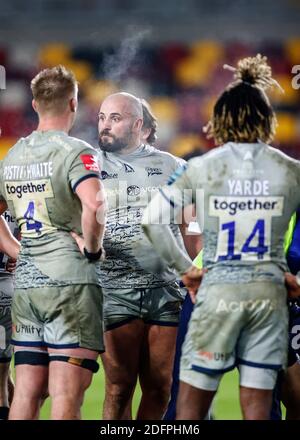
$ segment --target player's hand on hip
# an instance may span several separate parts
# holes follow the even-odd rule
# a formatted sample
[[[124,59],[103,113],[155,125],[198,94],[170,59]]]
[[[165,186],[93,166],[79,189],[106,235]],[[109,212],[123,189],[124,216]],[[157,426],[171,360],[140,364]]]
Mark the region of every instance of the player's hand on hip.
[[[292,299],[300,297],[300,287],[297,281],[297,277],[294,275],[288,272],[286,272],[285,275],[285,284],[287,288],[289,298]]]
[[[84,238],[73,231],[70,232],[70,233],[73,238],[76,242],[81,253],[84,255],[84,247],[85,243],[84,242]]]
[[[188,289],[193,304],[195,304],[196,300],[196,295],[201,283],[202,279],[204,275],[207,271],[207,269],[200,269],[194,266],[190,266],[192,267],[186,272],[182,275],[182,281],[187,289]]]

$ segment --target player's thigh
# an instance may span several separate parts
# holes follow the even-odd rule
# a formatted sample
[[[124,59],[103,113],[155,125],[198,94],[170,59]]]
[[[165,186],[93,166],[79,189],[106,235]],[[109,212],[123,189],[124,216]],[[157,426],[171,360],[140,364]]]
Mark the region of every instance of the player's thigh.
[[[209,285],[201,287],[197,295],[197,301],[194,307],[188,327],[188,331],[185,338],[182,349],[181,364],[181,370],[193,370],[210,374],[215,374],[219,375],[235,367],[235,349],[243,323],[243,313],[240,307],[240,287],[231,284],[224,284],[222,285]]]
[[[11,309],[13,290],[13,277],[0,277],[0,369],[2,363],[7,364],[10,360],[12,356],[12,348],[11,344],[12,328]],[[5,369],[5,365],[3,368]]]
[[[12,304],[12,344],[17,347],[19,346],[24,347],[39,347],[43,346],[43,324],[38,313],[35,302],[35,296],[31,289],[15,289]],[[38,289],[38,295],[42,290],[43,289]],[[34,298],[31,298],[31,293],[33,293]]]
[[[179,287],[178,283],[175,282],[168,285],[149,289],[145,289],[143,297],[143,308],[144,312],[143,317],[144,321],[148,324],[178,327],[179,319],[183,301],[186,294],[186,290]]]
[[[81,395],[90,384],[91,382],[93,373],[97,371],[98,367],[97,360],[99,353],[96,351],[82,348],[56,349],[50,348],[48,349],[49,357],[49,390],[50,396],[65,395]]]
[[[15,370],[16,374],[15,387],[15,396],[27,398],[42,398],[47,393],[48,383],[48,354],[46,348],[44,347],[17,346],[15,349],[15,364],[16,362]]]
[[[293,405],[297,405],[298,410],[300,415],[300,363],[296,362],[286,370],[283,381],[282,388],[283,401],[286,406]]]
[[[103,311],[105,330],[109,331],[126,324],[132,321],[132,320],[142,318],[141,309],[141,304],[142,294],[140,289],[128,288],[102,288],[104,302],[103,307]]]
[[[43,297],[39,296],[38,310],[44,310],[44,340],[47,347],[61,350],[75,348],[81,348],[100,352],[104,350],[103,337],[102,291],[99,286],[91,284],[83,284],[81,285],[71,285],[58,288],[51,287],[45,288]]]
[[[147,325],[147,331],[143,339],[140,366],[140,381],[142,386],[159,386],[170,385],[171,381],[175,352],[177,332],[177,327],[172,326],[154,325]]]
[[[139,364],[140,354],[145,329],[145,325],[143,321],[139,319],[136,319],[132,321],[114,329],[105,332],[105,343],[106,351],[101,356],[104,367],[107,380],[112,383],[118,383],[121,381],[131,381],[136,379]]]
[[[244,302],[243,307],[244,313],[247,318],[247,322],[244,326],[240,335],[237,350],[238,364],[251,366],[255,367],[257,365],[258,369],[270,369],[279,370],[286,365],[288,344],[288,315],[286,303],[286,290],[284,286],[273,283],[262,282],[260,283],[252,283],[246,286],[248,294],[248,300]]]
[[[300,309],[298,301],[290,301],[288,306],[289,316],[289,338],[288,361],[288,366],[292,366],[295,363],[300,359]]]

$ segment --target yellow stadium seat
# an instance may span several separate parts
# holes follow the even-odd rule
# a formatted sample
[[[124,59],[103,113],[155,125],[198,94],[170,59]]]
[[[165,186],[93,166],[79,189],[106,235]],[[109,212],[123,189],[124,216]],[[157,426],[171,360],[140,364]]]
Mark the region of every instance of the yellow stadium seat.
[[[198,41],[194,43],[191,47],[191,52],[194,57],[201,60],[203,62],[210,65],[221,64],[224,57],[224,50],[223,46],[219,43],[215,41],[211,40],[201,40],[203,41]]]
[[[94,79],[90,79],[83,84],[82,90],[86,99],[87,103],[91,105],[96,107],[100,107],[101,102],[109,95],[113,93],[117,92],[117,89],[113,82],[101,80],[102,81],[97,81]]]
[[[285,49],[287,57],[291,64],[292,65],[296,65],[300,64],[300,60],[299,56],[300,52],[300,38],[298,38],[288,39],[285,45]]]
[[[76,79],[80,84],[88,80],[92,77],[93,73],[91,65],[88,62],[84,61],[77,61],[69,59],[70,60],[65,60],[64,65],[67,68],[73,71],[74,75],[75,75]]]
[[[159,122],[159,124],[165,122],[176,122],[178,119],[179,114],[177,104],[175,100],[168,97],[155,97],[150,100],[150,105],[154,114],[157,118]]]
[[[268,93],[271,99],[271,101],[277,104],[292,104],[300,100],[299,95],[299,91],[294,89],[293,90],[291,76],[289,75],[276,75],[275,79],[276,79],[284,91],[283,94],[277,87],[273,87]]]
[[[200,59],[193,56],[181,60],[177,65],[175,69],[175,77],[178,84],[184,87],[190,87],[205,86],[209,82],[211,73],[211,66]]]
[[[65,44],[61,43],[51,43],[42,47],[39,54],[39,61],[42,66],[47,67],[52,67],[58,64],[65,64],[71,57],[71,51],[69,47]]]
[[[171,142],[169,151],[173,154],[177,156],[183,156],[190,153],[196,149],[200,150],[202,145],[203,145],[203,142],[200,136],[196,134],[183,134],[178,136]]]
[[[5,137],[0,137],[0,160],[2,160],[6,155],[9,149],[17,142],[17,138]]]
[[[200,112],[203,120],[206,121],[210,120],[213,114],[213,112],[214,106],[218,98],[218,96],[216,95],[208,95],[203,101],[201,104],[200,108]]]
[[[297,122],[295,116],[289,113],[280,112],[282,113],[277,113],[278,126],[277,128],[275,140],[279,142],[279,143],[282,142],[286,143],[295,141],[297,138]]]

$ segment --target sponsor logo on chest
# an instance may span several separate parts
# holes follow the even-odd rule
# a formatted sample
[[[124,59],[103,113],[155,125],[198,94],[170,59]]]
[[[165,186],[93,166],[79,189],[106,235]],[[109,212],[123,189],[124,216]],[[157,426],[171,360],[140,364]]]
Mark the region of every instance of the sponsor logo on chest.
[[[148,177],[155,175],[162,175],[163,173],[163,172],[162,168],[154,167],[145,167],[146,172],[147,170]]]

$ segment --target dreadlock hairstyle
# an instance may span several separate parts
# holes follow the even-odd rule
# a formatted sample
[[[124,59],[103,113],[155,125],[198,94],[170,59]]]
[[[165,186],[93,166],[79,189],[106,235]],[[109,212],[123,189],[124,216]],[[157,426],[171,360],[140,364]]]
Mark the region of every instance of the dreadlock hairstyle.
[[[154,116],[148,103],[145,99],[140,99],[142,105],[143,115],[143,125],[142,130],[145,129],[151,130],[146,140],[147,141],[149,145],[154,145],[157,139],[157,120],[155,116]]]
[[[254,143],[260,140],[267,143],[271,141],[275,135],[277,124],[276,116],[267,96],[265,90],[275,85],[282,90],[280,86],[272,77],[271,67],[267,63],[267,58],[259,54],[254,57],[248,57],[239,61],[236,68],[231,66],[225,65],[223,67],[234,72],[234,81],[228,85],[215,104],[212,118],[204,129],[207,133],[208,137],[213,137],[216,143],[220,145],[229,141],[243,143]]]

